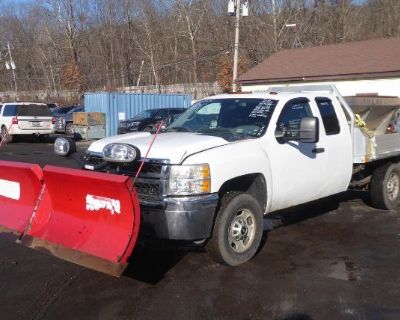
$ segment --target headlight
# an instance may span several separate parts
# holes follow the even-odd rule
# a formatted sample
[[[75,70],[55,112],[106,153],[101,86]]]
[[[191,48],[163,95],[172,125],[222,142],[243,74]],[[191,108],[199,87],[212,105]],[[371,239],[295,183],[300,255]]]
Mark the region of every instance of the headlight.
[[[128,123],[128,127],[135,127],[139,125],[141,123],[139,122],[130,122],[132,123]]]
[[[106,145],[103,149],[103,158],[105,161],[112,162],[131,162],[139,158],[140,156],[140,151],[135,147],[128,144],[121,144],[114,143]]]
[[[211,178],[209,166],[208,164],[204,164],[200,165],[193,165],[171,166],[170,176],[169,183],[169,195],[187,195],[209,193],[211,192]]]
[[[76,146],[75,141],[69,138],[64,138],[60,137],[56,139],[54,145],[54,152],[58,155],[63,156],[67,156],[75,152],[76,152]]]

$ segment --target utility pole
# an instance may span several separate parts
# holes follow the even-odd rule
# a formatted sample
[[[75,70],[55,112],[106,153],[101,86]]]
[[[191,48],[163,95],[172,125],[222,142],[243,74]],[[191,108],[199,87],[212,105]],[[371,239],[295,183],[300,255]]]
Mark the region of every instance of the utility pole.
[[[16,67],[12,57],[11,48],[9,42],[7,42],[7,46],[10,62],[10,68],[12,69],[14,85],[15,93],[18,99],[18,89],[17,84],[16,75],[15,71]]]
[[[238,69],[239,49],[239,44],[240,24],[240,16],[241,0],[236,0],[236,6],[235,27],[235,35],[234,54],[233,75],[232,91],[235,92],[237,91],[237,86],[236,82],[238,73]]]
[[[232,91],[235,92],[237,91],[237,86],[236,82],[238,74],[239,51],[239,45],[240,23],[240,19],[241,15],[244,16],[248,16],[248,7],[249,9],[248,1],[246,0],[242,6],[241,0],[230,0],[228,4],[228,13],[235,16],[235,34],[234,53],[233,72]]]

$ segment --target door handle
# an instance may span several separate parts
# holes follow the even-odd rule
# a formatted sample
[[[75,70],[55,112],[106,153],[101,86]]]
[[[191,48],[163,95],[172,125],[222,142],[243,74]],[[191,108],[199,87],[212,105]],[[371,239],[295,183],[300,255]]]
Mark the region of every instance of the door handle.
[[[315,148],[311,151],[314,153],[321,153],[325,152],[325,148]]]

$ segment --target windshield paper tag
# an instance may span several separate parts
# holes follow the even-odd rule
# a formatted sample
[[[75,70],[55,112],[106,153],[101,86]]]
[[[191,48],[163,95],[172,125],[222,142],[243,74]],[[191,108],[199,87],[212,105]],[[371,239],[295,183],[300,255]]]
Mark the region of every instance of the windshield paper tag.
[[[267,118],[269,115],[271,111],[271,108],[275,106],[276,102],[274,100],[266,99],[259,103],[252,111],[249,115],[249,117],[255,117],[253,118],[262,117]]]
[[[112,215],[121,213],[121,210],[120,201],[118,200],[104,197],[96,196],[88,194],[86,197],[86,210],[91,211],[98,211],[102,209],[109,210]]]

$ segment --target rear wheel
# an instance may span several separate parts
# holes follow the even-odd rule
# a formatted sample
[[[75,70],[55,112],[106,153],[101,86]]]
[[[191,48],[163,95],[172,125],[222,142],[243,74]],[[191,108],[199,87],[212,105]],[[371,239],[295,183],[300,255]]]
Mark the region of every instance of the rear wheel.
[[[372,176],[370,187],[370,193],[371,201],[373,206],[380,209],[384,209],[388,210],[393,209],[399,205],[400,201],[400,164],[386,163],[380,167],[375,170]]]
[[[65,130],[67,135],[72,135],[74,134],[73,123],[69,122],[66,125]]]
[[[13,136],[9,135],[7,132],[7,128],[4,126],[2,126],[1,131],[1,141],[3,141],[3,143],[11,143],[13,140]]]
[[[236,266],[248,261],[256,254],[261,241],[263,230],[263,223],[262,211],[256,199],[247,193],[235,192],[224,195],[221,201],[221,206],[217,215],[212,236],[206,246],[207,251],[215,262],[232,266]]]

